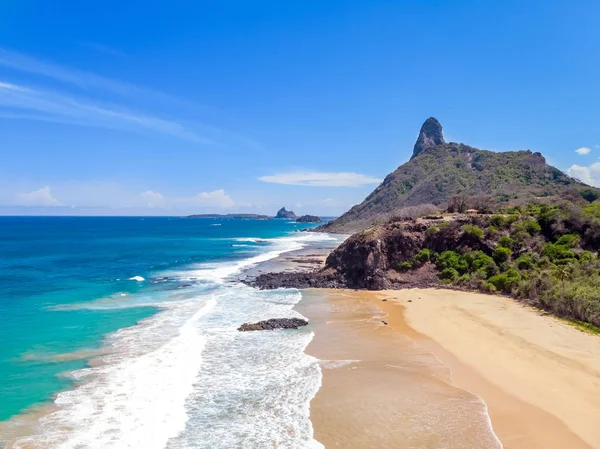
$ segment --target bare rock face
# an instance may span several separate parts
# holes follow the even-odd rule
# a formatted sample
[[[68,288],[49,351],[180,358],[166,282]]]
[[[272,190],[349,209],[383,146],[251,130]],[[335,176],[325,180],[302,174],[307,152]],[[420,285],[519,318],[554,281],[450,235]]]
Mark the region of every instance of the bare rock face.
[[[442,127],[438,120],[433,117],[429,117],[423,124],[413,150],[413,154],[411,159],[415,157],[428,147],[445,144],[442,131]]]
[[[241,325],[237,330],[241,332],[261,330],[289,329],[298,329],[299,327],[308,325],[308,321],[302,319],[296,318],[283,318],[277,319],[273,318],[275,319],[271,319],[254,323],[245,323]]]

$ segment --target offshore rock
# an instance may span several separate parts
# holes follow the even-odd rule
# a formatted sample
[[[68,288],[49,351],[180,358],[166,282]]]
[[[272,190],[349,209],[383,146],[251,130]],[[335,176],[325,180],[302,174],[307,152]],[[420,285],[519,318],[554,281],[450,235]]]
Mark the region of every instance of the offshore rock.
[[[296,214],[292,211],[287,211],[285,207],[282,207],[277,213],[275,217],[276,218],[295,219],[297,218]]]
[[[304,215],[302,216],[297,218],[295,222],[302,223],[321,223],[322,221],[320,217],[312,215]]]
[[[241,332],[261,330],[290,329],[298,329],[299,327],[308,325],[308,321],[303,319],[295,318],[274,318],[264,321],[260,321],[256,323],[245,323],[240,326],[237,330]]]

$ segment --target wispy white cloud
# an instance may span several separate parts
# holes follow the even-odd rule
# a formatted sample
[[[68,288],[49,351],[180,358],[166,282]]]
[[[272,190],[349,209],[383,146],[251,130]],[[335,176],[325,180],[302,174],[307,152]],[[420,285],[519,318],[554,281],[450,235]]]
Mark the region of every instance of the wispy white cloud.
[[[574,151],[580,155],[586,155],[590,153],[591,149],[587,147],[581,147]]]
[[[292,173],[283,173],[272,175],[259,177],[259,180],[264,182],[289,185],[310,186],[341,187],[357,187],[363,185],[382,183],[382,179],[351,172],[341,172],[337,173],[327,172],[294,172]]]
[[[262,150],[262,145],[251,138],[199,120],[208,114],[223,113],[208,107],[163,92],[51,62],[43,61],[28,55],[0,48],[0,68],[5,67],[13,80],[23,73],[30,74],[27,83],[13,83],[0,80],[0,94],[4,97],[0,107],[0,118],[34,120],[78,125],[142,131],[149,130],[200,143],[215,146],[240,146],[254,150]],[[119,52],[101,44],[81,43],[93,47],[97,50],[115,53]],[[8,90],[21,94],[20,98],[5,99]]]
[[[114,92],[122,95],[150,91],[130,84],[118,81],[91,73],[39,60],[23,54],[6,50],[0,48],[0,65],[17,71],[24,72],[51,78],[57,81],[87,89],[99,89]]]
[[[568,174],[573,177],[578,179],[587,184],[595,186],[600,187],[600,161],[595,163],[587,166],[572,165],[567,171]]]
[[[62,206],[63,204],[55,198],[53,197],[49,186],[46,186],[30,192],[22,193],[18,194],[17,197],[16,205],[23,206]]]
[[[27,90],[22,87],[10,83],[4,82],[0,82],[0,89],[8,90],[13,91],[22,91]]]
[[[6,118],[19,118],[67,123],[116,129],[127,129],[141,131],[153,131],[204,144],[211,144],[213,141],[178,123],[147,115],[101,106],[60,93],[35,89],[10,83],[0,82],[0,106],[11,109],[7,111],[1,111],[0,115]]]

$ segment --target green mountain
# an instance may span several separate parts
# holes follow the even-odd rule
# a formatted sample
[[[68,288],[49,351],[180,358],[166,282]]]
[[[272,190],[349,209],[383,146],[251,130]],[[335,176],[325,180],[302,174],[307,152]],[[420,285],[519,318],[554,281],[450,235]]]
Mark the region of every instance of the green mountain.
[[[506,152],[483,151],[461,143],[445,143],[440,123],[433,117],[426,120],[422,126],[410,160],[396,169],[363,201],[338,218],[318,229],[330,232],[352,232],[366,228],[377,222],[384,222],[395,216],[411,216],[435,207],[446,208],[449,202],[462,201],[461,208],[470,207],[481,209],[496,207],[501,204],[518,204],[537,200],[541,198],[579,200],[599,197],[600,189],[588,186],[547,164],[541,153],[528,151]]]

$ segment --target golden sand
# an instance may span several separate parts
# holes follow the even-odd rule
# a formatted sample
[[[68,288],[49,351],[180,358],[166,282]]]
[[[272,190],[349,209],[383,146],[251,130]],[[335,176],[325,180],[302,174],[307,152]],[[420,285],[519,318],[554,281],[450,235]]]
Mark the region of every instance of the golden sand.
[[[328,448],[488,448],[499,447],[495,434],[506,449],[559,449],[600,448],[600,337],[584,333],[552,317],[544,316],[508,298],[471,293],[429,289],[377,292],[362,292],[319,290],[304,291],[299,311],[311,319],[316,336],[307,349],[308,353],[322,360],[361,360],[353,363],[323,362],[323,385],[311,403],[311,414],[316,438]],[[489,426],[488,413],[494,430]]]

